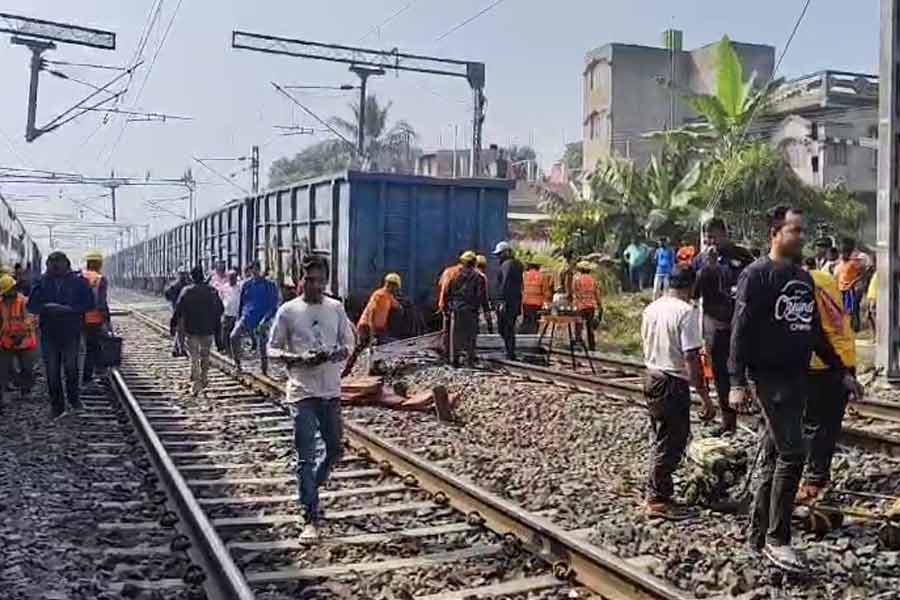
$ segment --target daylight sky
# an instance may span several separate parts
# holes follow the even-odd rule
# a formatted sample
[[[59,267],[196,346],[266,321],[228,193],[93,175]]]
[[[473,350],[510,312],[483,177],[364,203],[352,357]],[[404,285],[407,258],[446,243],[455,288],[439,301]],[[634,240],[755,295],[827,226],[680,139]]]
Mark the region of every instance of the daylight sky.
[[[686,49],[707,44],[726,34],[738,41],[772,44],[780,54],[805,0],[558,0],[504,0],[488,12],[438,42],[440,36],[494,0],[262,0],[255,2],[227,0],[165,0],[144,52],[145,65],[136,73],[122,107],[194,117],[188,122],[128,123],[120,115],[102,124],[102,114],[90,114],[31,143],[24,142],[29,55],[23,47],[0,44],[0,70],[4,75],[4,92],[0,98],[0,165],[72,171],[94,176],[115,173],[132,176],[180,177],[188,166],[204,184],[198,191],[198,211],[202,214],[241,193],[191,161],[193,156],[237,156],[249,153],[252,144],[260,144],[264,185],[270,162],[327,136],[279,137],[272,125],[315,125],[269,86],[270,80],[286,84],[331,85],[357,82],[344,65],[230,49],[231,30],[236,29],[321,41],[409,51],[486,62],[488,108],[484,143],[534,145],[544,166],[559,158],[564,142],[581,139],[581,70],[585,52],[608,41],[658,45],[661,32],[670,26],[684,31]],[[879,1],[814,0],[780,70],[788,78],[826,68],[877,73]],[[0,11],[116,31],[117,51],[105,51],[62,44],[46,58],[117,65],[131,62],[154,0],[7,0]],[[461,140],[469,135],[470,91],[463,80],[408,73],[372,79],[371,91],[392,104],[391,116],[408,120],[420,133],[424,149],[452,146],[454,124],[459,126]],[[125,188],[119,191],[119,220],[149,225],[157,232],[176,220],[149,217],[143,203],[146,197],[172,198],[182,194],[179,189]],[[42,74],[38,123],[43,123],[91,90]],[[4,195],[45,193],[55,200],[16,203],[22,210],[73,213],[71,201],[59,199],[60,187],[1,186]],[[323,118],[347,114],[353,92],[317,92],[297,96]],[[112,72],[72,67],[58,67],[69,74],[99,85]],[[63,197],[91,198],[104,190],[82,186],[63,190]],[[214,163],[226,175],[240,168],[242,163]],[[247,188],[249,176],[242,172],[234,181]],[[92,199],[97,209],[108,210],[105,199]],[[170,22],[171,28],[162,48],[159,44]]]

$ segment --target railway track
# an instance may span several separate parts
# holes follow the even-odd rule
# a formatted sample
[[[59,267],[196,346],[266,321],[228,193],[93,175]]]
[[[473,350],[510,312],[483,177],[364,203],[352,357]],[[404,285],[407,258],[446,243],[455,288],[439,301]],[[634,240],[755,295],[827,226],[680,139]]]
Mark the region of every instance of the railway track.
[[[163,324],[135,312],[116,321],[117,329],[125,339],[125,359],[121,369],[113,369],[109,380],[148,452],[175,515],[190,544],[190,554],[205,574],[208,598],[376,597],[382,594],[438,600],[484,596],[516,598],[572,598],[597,594],[610,599],[682,599],[684,593],[579,537],[488,492],[399,446],[398,441],[378,436],[351,422],[345,422],[346,453],[322,494],[326,520],[324,540],[312,545],[299,541],[290,415],[279,401],[281,385],[266,377],[245,374],[239,379],[230,374],[230,362],[215,356],[208,394],[197,398],[187,396],[179,384],[187,381],[187,360],[172,360]],[[128,499],[106,504],[102,528],[125,536],[155,530],[159,519],[142,518],[143,499]],[[156,539],[128,549],[134,559],[147,560],[165,551]],[[183,579],[161,579],[152,584],[153,590],[174,592],[185,587]],[[147,582],[136,580],[121,584],[141,589]]]
[[[597,372],[592,374],[585,358],[576,358],[575,365],[578,371],[572,371],[569,354],[554,352],[551,356],[559,356],[559,368],[543,366],[532,363],[493,358],[489,361],[492,366],[505,372],[523,377],[527,380],[548,382],[588,392],[600,392],[611,397],[636,402],[643,402],[641,387],[643,367],[640,363],[617,358],[591,357]],[[849,405],[840,442],[866,450],[880,452],[893,456],[900,456],[900,404],[867,399]]]

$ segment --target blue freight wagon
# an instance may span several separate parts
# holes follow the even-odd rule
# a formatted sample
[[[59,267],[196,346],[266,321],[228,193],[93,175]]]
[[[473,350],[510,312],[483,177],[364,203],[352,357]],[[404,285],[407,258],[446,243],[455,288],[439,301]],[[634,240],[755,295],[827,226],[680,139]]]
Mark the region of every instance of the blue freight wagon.
[[[507,206],[511,181],[494,179],[445,179],[417,176],[349,171],[307,180],[230,203],[190,223],[186,223],[119,252],[108,259],[106,271],[117,284],[159,291],[180,265],[201,264],[209,270],[217,259],[225,259],[231,267],[243,269],[253,260],[259,260],[272,276],[292,286],[299,258],[308,252],[327,256],[331,264],[330,292],[346,301],[349,313],[356,314],[387,272],[398,272],[403,279],[403,295],[424,311],[436,305],[436,282],[442,270],[467,248],[489,256],[494,245],[507,237]]]

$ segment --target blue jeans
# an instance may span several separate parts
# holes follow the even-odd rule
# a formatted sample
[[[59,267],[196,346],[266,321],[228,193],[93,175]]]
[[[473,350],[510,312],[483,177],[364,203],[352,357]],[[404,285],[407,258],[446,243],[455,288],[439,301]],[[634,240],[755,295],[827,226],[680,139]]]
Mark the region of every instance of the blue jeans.
[[[242,336],[249,335],[256,341],[261,365],[261,370],[263,374],[268,374],[268,361],[267,348],[269,329],[269,324],[261,324],[255,327],[249,327],[242,318],[235,325],[230,335],[230,341],[232,353],[232,358],[237,368],[241,369],[242,347]]]
[[[340,398],[305,398],[297,403],[294,421],[294,437],[298,458],[296,470],[299,496],[299,501],[305,510],[307,519],[314,523],[319,517],[319,502],[318,487],[327,480],[331,469],[340,459],[342,452],[342,420],[340,408]],[[316,433],[320,433],[325,447],[325,457],[317,462]]]
[[[66,338],[60,339],[42,334],[40,342],[42,356],[46,372],[48,388],[52,407],[60,412],[65,409],[65,399],[63,395],[63,374],[65,378],[66,397],[71,408],[79,404],[80,383],[79,378],[79,367],[78,363],[80,347],[80,335],[76,335]]]

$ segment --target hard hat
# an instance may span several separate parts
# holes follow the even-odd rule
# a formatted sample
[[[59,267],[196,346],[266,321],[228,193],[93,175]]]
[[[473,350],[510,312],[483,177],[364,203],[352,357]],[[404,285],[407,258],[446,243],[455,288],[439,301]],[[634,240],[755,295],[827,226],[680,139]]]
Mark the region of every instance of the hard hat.
[[[385,276],[384,281],[385,284],[395,284],[398,288],[402,286],[402,281],[400,275],[396,273],[390,273]]]
[[[0,277],[0,295],[5,294],[11,290],[16,287],[17,282],[11,275],[5,274]]]
[[[477,258],[475,252],[470,250],[464,252],[460,255],[459,260],[462,263],[474,263]]]
[[[477,255],[476,260],[476,265],[486,267],[487,265],[487,260],[486,256],[482,255]]]
[[[95,261],[102,262],[103,260],[103,256],[101,252],[97,251],[88,251],[84,256],[85,262]]]
[[[494,256],[500,254],[506,251],[510,251],[511,247],[509,243],[505,241],[500,241],[496,246],[493,252]]]
[[[12,268],[6,265],[2,265],[1,267],[0,265],[0,274],[10,274],[10,276],[13,272]]]

